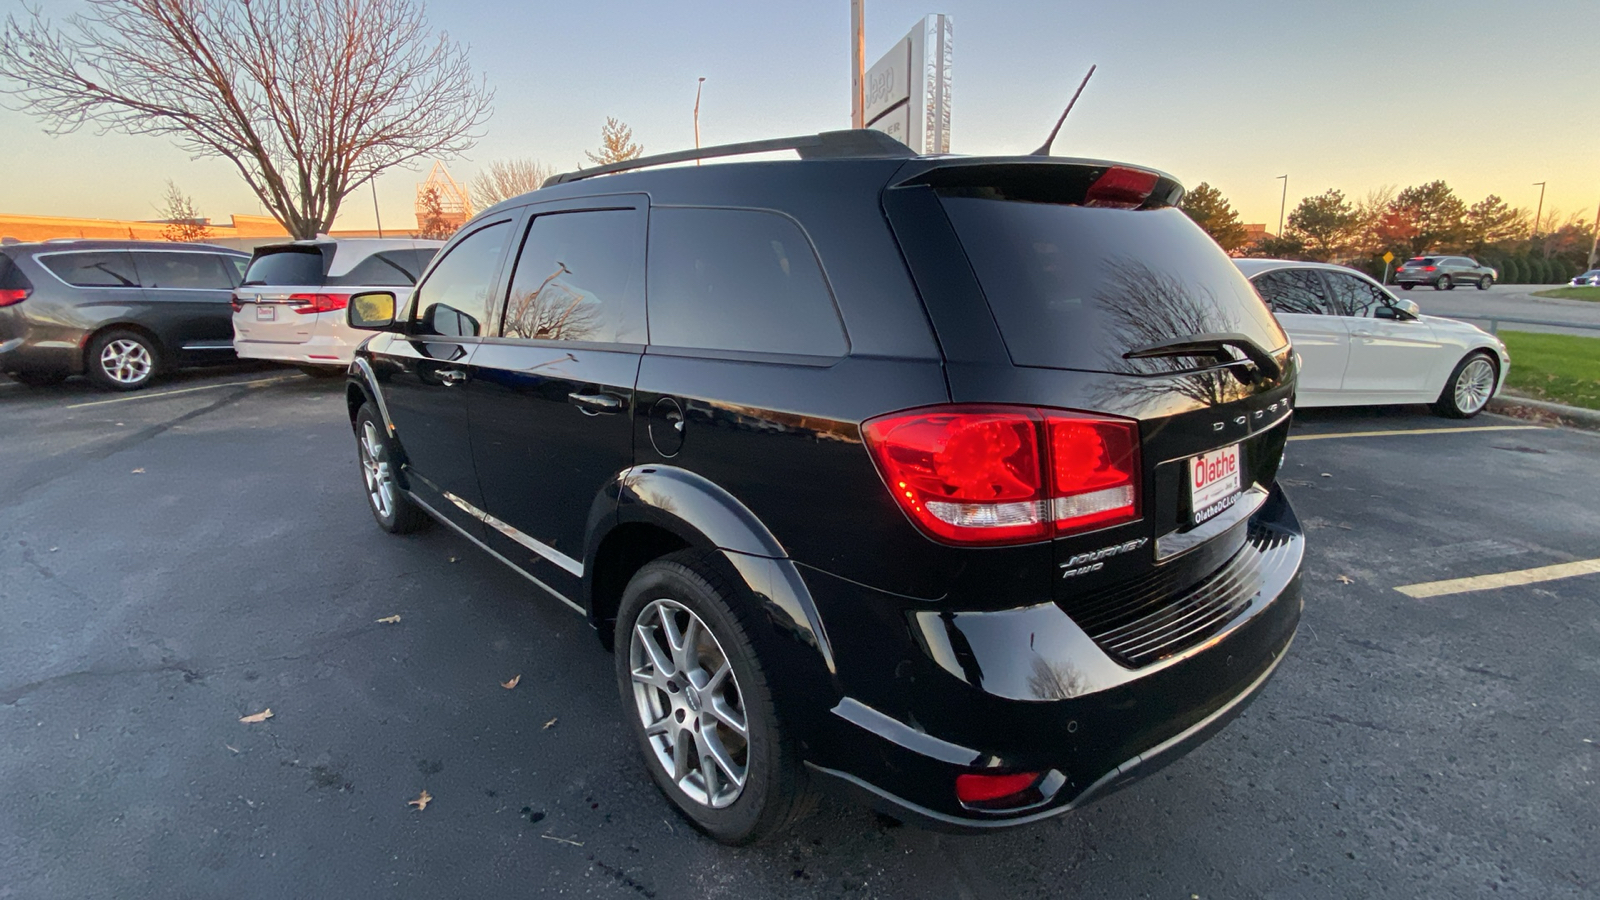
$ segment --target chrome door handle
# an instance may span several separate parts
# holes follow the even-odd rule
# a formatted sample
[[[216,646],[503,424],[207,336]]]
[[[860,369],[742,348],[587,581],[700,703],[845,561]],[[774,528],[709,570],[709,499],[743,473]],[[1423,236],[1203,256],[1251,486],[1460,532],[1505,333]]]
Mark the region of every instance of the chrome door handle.
[[[609,414],[619,412],[623,406],[623,399],[607,394],[586,394],[574,392],[568,394],[568,400],[586,414],[591,415]]]
[[[455,385],[463,383],[468,379],[467,373],[461,370],[448,369],[440,371],[439,376],[442,382],[447,386]]]

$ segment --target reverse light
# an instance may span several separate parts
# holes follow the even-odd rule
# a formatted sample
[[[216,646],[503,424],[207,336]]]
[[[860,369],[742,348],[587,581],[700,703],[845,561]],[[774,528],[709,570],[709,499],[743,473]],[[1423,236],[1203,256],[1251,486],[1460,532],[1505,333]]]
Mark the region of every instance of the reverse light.
[[[1121,166],[1112,166],[1104,171],[1086,191],[1083,206],[1131,209],[1144,205],[1159,179],[1157,173]]]
[[[956,792],[958,800],[967,805],[1004,806],[1002,801],[1030,791],[1040,779],[1040,772],[1020,772],[1004,774],[969,773],[958,775],[956,779]],[[1027,801],[1033,797],[1018,797],[1017,799]]]
[[[350,294],[310,293],[290,294],[288,299],[289,303],[299,303],[303,305],[293,307],[293,311],[299,314],[313,314],[346,309]]]
[[[888,415],[862,423],[863,438],[896,502],[929,536],[951,543],[978,545],[1022,544],[1128,522],[1139,518],[1139,465],[1137,424],[1130,420],[1012,406],[946,405]]]
[[[28,288],[9,288],[7,289],[0,289],[0,307],[5,307],[17,304],[27,299],[31,292]]]

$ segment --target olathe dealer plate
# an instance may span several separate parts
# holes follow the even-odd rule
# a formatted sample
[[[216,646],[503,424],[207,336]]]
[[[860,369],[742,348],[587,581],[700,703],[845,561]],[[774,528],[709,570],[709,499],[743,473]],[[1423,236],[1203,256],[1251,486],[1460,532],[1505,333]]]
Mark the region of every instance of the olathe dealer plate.
[[[1192,524],[1200,524],[1227,509],[1238,499],[1241,489],[1240,445],[1234,444],[1190,458],[1190,507],[1192,514]]]

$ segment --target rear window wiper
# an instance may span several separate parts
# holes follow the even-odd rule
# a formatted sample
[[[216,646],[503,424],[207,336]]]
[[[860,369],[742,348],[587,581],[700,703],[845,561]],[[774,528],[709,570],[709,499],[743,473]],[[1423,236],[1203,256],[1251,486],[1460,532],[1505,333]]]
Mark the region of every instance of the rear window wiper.
[[[1181,337],[1131,350],[1122,355],[1127,360],[1181,357],[1208,357],[1225,366],[1240,364],[1245,361],[1236,359],[1228,351],[1229,347],[1238,350],[1269,380],[1276,380],[1282,376],[1281,367],[1271,354],[1246,335],[1238,333],[1208,333]]]

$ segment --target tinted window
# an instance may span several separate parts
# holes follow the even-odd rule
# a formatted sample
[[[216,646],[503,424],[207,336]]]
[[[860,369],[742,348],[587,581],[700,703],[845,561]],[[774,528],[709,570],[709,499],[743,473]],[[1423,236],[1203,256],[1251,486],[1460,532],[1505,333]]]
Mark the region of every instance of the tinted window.
[[[142,286],[149,288],[228,290],[235,286],[230,269],[219,254],[195,252],[136,252],[134,258]]]
[[[545,214],[533,219],[520,252],[508,296],[502,333],[507,337],[556,340],[644,343],[645,214],[640,210],[615,210]]]
[[[414,293],[415,327],[419,332],[453,336],[478,336],[484,333],[482,323],[487,320],[490,295],[500,258],[511,229],[507,220],[475,230],[455,244]]]
[[[140,282],[130,254],[124,251],[104,251],[52,254],[40,257],[38,261],[68,284],[87,287],[137,287]]]
[[[833,299],[809,240],[793,221],[776,213],[749,210],[656,208],[650,215],[649,334],[651,344],[692,348],[837,357],[848,352],[847,341]]]
[[[320,250],[310,247],[301,248],[258,249],[246,273],[244,285],[279,286],[319,286],[323,284],[324,258]]]
[[[340,275],[330,275],[325,283],[332,286],[412,286],[421,273],[416,252],[411,249],[375,251],[359,261],[348,271]]]
[[[32,290],[32,284],[26,276],[13,262],[9,256],[0,252],[0,290]]]
[[[1340,310],[1331,303],[1325,284],[1317,271],[1306,269],[1287,269],[1267,272],[1254,279],[1255,288],[1275,313],[1314,315],[1338,315]]]
[[[1378,286],[1356,276],[1333,272],[1326,273],[1332,287],[1335,305],[1342,311],[1338,314],[1361,317],[1370,317],[1372,307],[1392,304],[1391,298]]]
[[[948,192],[941,199],[964,247],[1014,362],[1018,365],[1125,372],[1167,371],[1191,366],[1171,360],[1127,361],[1124,352],[1176,338],[1210,332],[1242,332],[1268,351],[1281,348],[1288,342],[1268,309],[1221,249],[1178,209],[1120,210],[1002,199],[988,189],[977,189],[958,196]]]
[[[1419,266],[1434,265],[1436,261],[1435,258],[1427,257],[1416,257],[1406,261],[1405,265],[1410,266]]]

